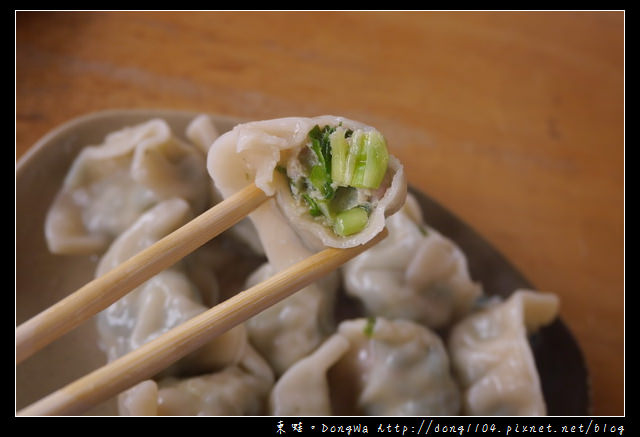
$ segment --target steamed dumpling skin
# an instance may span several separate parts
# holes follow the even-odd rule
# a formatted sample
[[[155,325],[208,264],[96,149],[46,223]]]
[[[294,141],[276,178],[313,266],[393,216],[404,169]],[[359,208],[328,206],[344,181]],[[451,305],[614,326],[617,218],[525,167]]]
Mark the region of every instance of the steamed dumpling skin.
[[[546,407],[534,358],[528,342],[528,336],[554,320],[558,314],[559,301],[556,295],[525,290],[518,290],[503,302],[496,302],[462,320],[453,327],[449,337],[448,346],[452,359],[453,369],[463,389],[463,414],[483,416],[495,415],[512,416],[534,416],[546,414]]]
[[[333,314],[337,284],[335,275],[332,276],[302,289],[249,319],[245,323],[250,341],[268,362],[278,376],[283,374],[290,366],[309,354],[321,344],[335,329]],[[270,264],[266,263],[253,273],[247,281],[247,288],[263,281],[276,273]]]
[[[373,319],[363,319],[345,320],[338,326],[338,333],[348,339],[350,346],[349,350],[336,365],[332,388],[357,394],[355,401],[356,410],[349,413],[379,416],[428,416],[458,415],[460,410],[460,390],[451,372],[449,357],[444,345],[439,336],[426,327],[411,321],[401,320],[393,320],[377,317]]]
[[[158,415],[187,415],[191,416],[200,415],[214,416],[247,415],[258,415],[265,414],[265,407],[268,394],[273,385],[274,378],[273,373],[267,363],[252,347],[248,345],[243,356],[237,364],[228,366],[217,372],[179,380],[166,379],[159,384],[158,399]]]
[[[248,415],[252,416],[265,414],[268,393],[273,386],[274,376],[267,363],[248,344],[240,360],[235,364],[224,367],[218,371],[186,378],[164,378],[158,382],[151,380],[144,381],[119,395],[118,402],[120,415],[145,416],[223,416]]]
[[[157,337],[185,321],[205,311],[208,307],[202,303],[201,292],[189,277],[183,265],[190,261],[187,259],[161,272],[130,292],[97,315],[98,329],[102,348],[106,351],[109,361],[113,360]],[[101,259],[97,267],[96,276],[102,275],[189,221],[192,216],[188,203],[180,198],[165,200],[145,213],[128,229],[119,236]],[[210,351],[207,358],[202,349],[195,355],[199,358],[194,361],[187,357],[178,364],[192,370],[210,365],[217,366],[237,360],[240,351],[247,335],[237,332],[244,329],[242,326],[231,330],[216,339],[203,349]]]
[[[460,391],[451,373],[449,360],[443,344],[438,336],[425,327],[409,321],[376,318],[374,323],[369,319],[344,320],[339,326],[338,330],[311,354],[292,365],[276,383],[271,393],[269,404],[271,415],[362,415],[395,416],[454,415],[460,412]]]
[[[435,329],[447,326],[470,311],[476,299],[482,295],[482,286],[471,279],[465,255],[453,242],[424,223],[421,211],[414,197],[409,194],[402,209],[387,219],[388,237],[375,246],[345,264],[342,271],[346,293],[361,301],[369,315],[412,320]]]
[[[203,278],[213,278],[210,266],[202,265],[198,257],[191,255],[175,265],[161,272],[130,292],[97,315],[97,324],[101,347],[106,352],[108,360],[112,361],[135,349],[208,309],[202,299],[203,286],[198,287],[189,275],[196,276],[204,283]],[[120,264],[174,230],[188,222],[193,215],[187,202],[178,198],[161,202],[140,216],[136,222],[116,239],[99,262],[96,275],[100,276]],[[195,374],[214,371],[238,362],[246,349],[248,341],[245,326],[240,325],[219,336],[163,371],[162,375],[185,374]],[[199,268],[205,272],[198,273]]]
[[[164,120],[154,119],[135,126],[128,127],[107,135],[103,143],[85,147],[74,161],[61,189],[48,213],[45,223],[45,235],[50,252],[61,254],[82,254],[101,253],[107,248],[111,241],[131,225],[141,214],[160,201],[175,197],[184,198],[196,214],[209,205],[211,179],[207,177],[204,154],[194,146],[176,137]]]
[[[329,370],[348,350],[350,345],[348,340],[340,334],[334,334],[311,354],[295,363],[278,381],[271,393],[269,402],[270,414],[275,416],[302,415],[328,416],[332,414],[330,390],[327,374]]]

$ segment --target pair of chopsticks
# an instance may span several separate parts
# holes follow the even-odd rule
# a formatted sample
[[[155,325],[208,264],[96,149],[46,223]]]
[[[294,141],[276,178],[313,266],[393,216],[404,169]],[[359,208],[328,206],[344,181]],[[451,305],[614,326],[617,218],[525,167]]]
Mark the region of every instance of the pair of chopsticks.
[[[232,297],[169,331],[154,340],[75,381],[19,411],[17,415],[76,415],[152,376],[219,335],[324,276],[383,239],[388,234],[385,230],[364,245],[346,249],[326,248],[268,279]],[[107,307],[156,274],[170,266],[238,222],[269,198],[262,190],[252,184],[213,207],[104,275],[93,280],[70,295],[16,328],[16,365]]]

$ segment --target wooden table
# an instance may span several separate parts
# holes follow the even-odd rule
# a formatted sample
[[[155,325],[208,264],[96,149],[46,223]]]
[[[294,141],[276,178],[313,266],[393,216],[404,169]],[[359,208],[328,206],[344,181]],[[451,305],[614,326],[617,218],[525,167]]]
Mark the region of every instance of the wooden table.
[[[540,289],[557,293],[562,299],[561,315],[581,344],[592,376],[593,415],[624,415],[624,12],[560,13],[162,13],[16,13],[16,158],[20,157],[41,135],[70,118],[106,108],[171,108],[196,110],[254,119],[294,115],[309,116],[330,113],[364,121],[379,128],[388,137],[392,152],[404,162],[410,183],[430,195],[473,226],[509,258]]]

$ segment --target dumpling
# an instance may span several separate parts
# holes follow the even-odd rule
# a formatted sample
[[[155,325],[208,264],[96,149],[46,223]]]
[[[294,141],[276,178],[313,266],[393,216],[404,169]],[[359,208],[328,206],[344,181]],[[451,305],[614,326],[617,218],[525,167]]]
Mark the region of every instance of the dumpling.
[[[528,335],[553,321],[557,315],[559,303],[557,296],[549,293],[540,293],[527,290],[517,290],[506,301],[490,305],[486,308],[462,320],[452,328],[448,343],[454,372],[463,389],[463,413],[467,415],[487,416],[492,415],[512,416],[521,415],[532,416],[546,414],[546,408],[533,355],[528,342]]]
[[[413,322],[380,318],[344,320],[334,334],[309,356],[292,365],[276,383],[270,397],[270,412],[276,415],[422,415],[454,415],[459,412],[460,404],[459,390],[451,374],[447,354],[440,338],[426,328]]]
[[[328,339],[310,355],[295,363],[278,381],[270,394],[269,411],[271,415],[280,416],[289,416],[308,415],[327,416],[332,414],[331,401],[327,376],[329,369],[349,350],[349,342],[343,335],[335,334]]]
[[[193,119],[186,128],[186,137],[206,155],[214,142],[220,135],[218,130],[211,120],[209,116],[202,114]],[[264,255],[264,251],[261,245],[256,231],[249,219],[245,218],[228,230],[234,237],[241,241],[257,254]],[[223,198],[219,191],[215,187],[212,180],[210,180],[211,186],[211,197],[214,203],[220,202]]]
[[[180,380],[168,378],[159,383],[158,400],[158,415],[255,415],[264,414],[268,394],[273,384],[274,378],[271,369],[261,356],[248,344],[241,359],[237,364],[228,366],[218,372]]]
[[[245,322],[250,341],[273,368],[276,375],[280,375],[293,364],[313,351],[328,336],[335,330],[335,323],[333,317],[336,284],[332,277],[310,285],[261,312]],[[257,284],[274,275],[276,271],[269,263],[265,263],[248,278],[247,288]]]
[[[209,149],[213,143],[220,135],[218,130],[212,122],[209,116],[202,114],[193,119],[188,125],[185,133],[187,138],[202,151],[205,155],[208,153]]]
[[[45,233],[50,252],[64,254],[81,254],[98,253],[104,251],[113,239],[130,226],[142,213],[161,200],[177,197],[187,200],[196,215],[209,205],[211,182],[206,172],[204,155],[199,149],[175,137],[166,121],[155,119],[108,134],[102,144],[84,148],[75,160],[46,218]]]
[[[343,266],[342,271],[345,289],[348,295],[355,297],[362,302],[369,315],[413,320],[434,328],[441,328],[469,311],[476,298],[482,294],[482,286],[470,279],[465,256],[454,243],[424,223],[419,205],[413,196],[409,195],[402,209],[387,219],[388,237]]]
[[[357,398],[351,400],[356,406],[356,410],[349,413],[381,416],[392,415],[457,415],[460,408],[460,393],[451,373],[449,359],[442,341],[438,336],[427,328],[414,322],[402,320],[393,320],[377,317],[344,321],[339,325],[338,333],[348,339],[350,346],[349,350],[334,367],[331,386],[334,398],[346,402],[357,393]],[[345,413],[338,408],[337,414]]]
[[[118,395],[118,411],[121,416],[158,416],[158,404],[157,400],[158,394],[158,388],[157,383],[153,380],[145,380]]]
[[[344,248],[365,243],[385,227],[385,217],[396,211],[405,202],[406,182],[402,166],[397,159],[387,153],[385,138],[372,127],[340,117],[321,116],[312,118],[293,117],[240,124],[218,138],[209,151],[207,162],[208,170],[218,189],[225,198],[253,182],[269,196],[274,195],[287,225],[293,227],[309,249],[317,250],[325,246]],[[276,206],[272,202],[268,202],[251,215],[264,246],[265,234],[273,232],[274,227],[261,224],[265,211]],[[264,248],[270,261],[269,250]]]
[[[213,339],[156,376],[158,382],[150,380],[142,382],[118,396],[120,414],[137,415],[256,414],[263,410],[268,392],[273,382],[273,373],[267,363],[249,344],[246,329],[242,324]],[[197,252],[153,277],[98,314],[98,329],[102,346],[110,362],[208,309],[202,301],[200,291],[189,275],[196,276],[201,284],[214,277],[204,267],[212,258]],[[98,265],[97,275],[103,274],[187,222],[193,215],[187,202],[178,198],[162,201],[140,216],[136,222],[115,240]],[[197,274],[198,269],[204,270]]]
[[[185,321],[205,311],[208,307],[202,303],[200,291],[190,279],[185,268],[190,262],[190,257],[153,277],[117,301],[97,315],[97,323],[101,346],[111,361],[135,349]],[[100,276],[187,222],[192,216],[188,203],[181,199],[176,198],[161,202],[140,216],[134,224],[117,238],[99,262],[96,274]],[[238,361],[247,343],[245,328],[241,325],[214,339],[167,370],[165,374],[180,373],[191,374],[214,370]],[[191,270],[197,269],[197,265],[192,265]]]
[[[242,357],[236,364],[230,365],[216,372],[182,379],[166,378],[157,382],[150,380],[144,381],[119,395],[119,409],[122,415],[196,416],[201,415],[214,416],[247,415],[257,415],[264,414],[268,395],[274,380],[272,371],[260,355],[247,344]]]
[[[395,211],[404,201],[406,186],[402,167],[394,157],[388,156],[372,161],[369,169],[366,160],[357,168],[367,174],[367,184],[361,181],[358,188],[338,183],[329,184],[327,168],[311,163],[320,129],[328,135],[326,128],[344,137],[336,139],[343,145],[353,141],[344,138],[347,128],[358,141],[354,147],[366,158],[373,149],[382,152],[384,139],[372,128],[353,121],[336,117],[325,116],[313,118],[287,118],[242,124],[219,137],[210,148],[208,156],[208,170],[219,192],[226,198],[253,182],[268,195],[276,195],[250,214],[270,265],[254,276],[259,281],[305,259],[325,245],[337,247],[347,247],[365,243],[383,229],[385,216]],[[335,272],[320,284],[312,285],[253,318],[247,324],[252,342],[280,374],[289,366],[310,352],[324,340],[334,328],[331,318],[334,291],[338,282]],[[301,204],[288,181],[295,179],[313,179],[315,175],[324,172],[325,182],[337,190],[353,192],[356,198],[338,198],[342,203],[331,206],[346,211],[353,207],[366,216],[366,221],[358,232],[348,235],[336,235],[334,226],[328,226],[327,217],[313,216],[308,207]],[[314,159],[328,158],[324,152]],[[330,141],[325,138],[323,143],[328,149]],[[362,203],[355,206],[349,204],[351,200]],[[379,180],[368,174],[375,171]],[[309,191],[300,195],[318,195]]]

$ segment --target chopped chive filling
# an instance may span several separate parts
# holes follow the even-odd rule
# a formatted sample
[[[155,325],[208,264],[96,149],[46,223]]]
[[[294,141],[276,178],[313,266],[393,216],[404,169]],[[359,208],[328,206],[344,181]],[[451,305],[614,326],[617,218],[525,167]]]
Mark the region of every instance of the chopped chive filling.
[[[334,224],[334,231],[337,235],[344,236],[348,236],[361,231],[368,224],[368,213],[364,208],[356,207],[351,209],[340,212],[336,216]]]
[[[310,215],[322,222],[340,236],[346,236],[358,233],[367,226],[372,207],[370,203],[371,191],[378,189],[385,175],[388,164],[388,154],[384,137],[375,130],[367,131],[346,129],[340,125],[320,127],[316,125],[309,131],[307,146],[303,148],[297,157],[301,170],[294,171],[296,180],[287,173],[287,169],[281,166],[276,167],[277,171],[287,177],[293,197],[306,206]],[[361,193],[357,189],[365,189],[365,194]]]
[[[331,174],[331,155],[330,136],[336,129],[326,125],[321,131],[317,125],[308,133],[311,140],[311,148],[316,154],[320,163],[324,168],[327,174]]]
[[[366,336],[370,338],[373,336],[374,331],[376,322],[376,318],[373,316],[369,316],[371,317],[368,317],[363,331]]]
[[[316,217],[322,215],[322,213],[318,206],[317,202],[313,199],[307,194],[305,193],[306,194],[302,194],[303,199],[306,201],[309,207],[309,213],[314,217]]]
[[[330,199],[333,197],[334,191],[331,185],[331,181],[330,176],[323,167],[319,165],[316,165],[311,168],[309,179],[314,188],[315,188],[322,194],[325,199]]]
[[[353,132],[348,138],[346,135],[347,131],[339,127],[331,134],[332,166],[332,178],[339,186],[352,186],[360,188],[378,189],[385,175],[388,163],[388,154],[384,137],[377,131],[364,132],[360,130]]]

